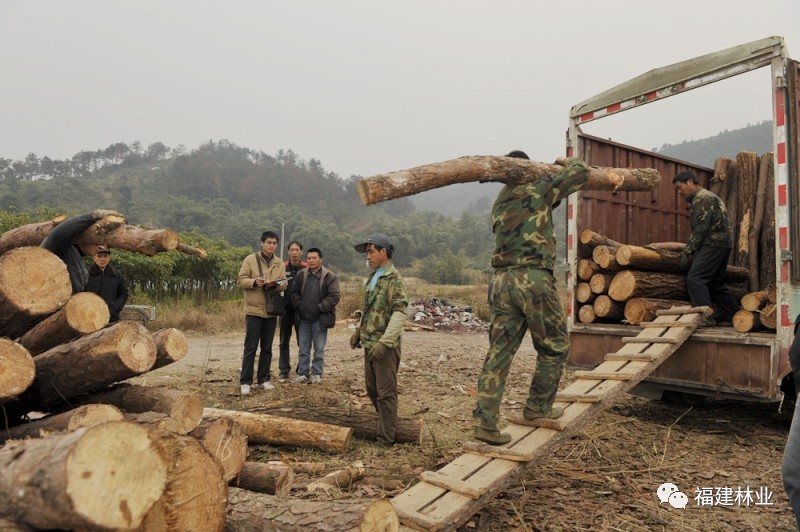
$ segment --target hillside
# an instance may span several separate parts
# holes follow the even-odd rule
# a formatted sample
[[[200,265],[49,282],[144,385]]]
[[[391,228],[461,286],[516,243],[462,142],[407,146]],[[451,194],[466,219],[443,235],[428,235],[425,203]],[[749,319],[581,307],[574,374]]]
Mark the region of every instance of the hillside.
[[[681,160],[713,168],[715,159],[722,157],[734,158],[740,151],[751,151],[761,154],[772,150],[772,120],[768,120],[731,131],[726,130],[712,137],[702,139],[687,141],[675,145],[665,144],[659,148],[652,150]]]

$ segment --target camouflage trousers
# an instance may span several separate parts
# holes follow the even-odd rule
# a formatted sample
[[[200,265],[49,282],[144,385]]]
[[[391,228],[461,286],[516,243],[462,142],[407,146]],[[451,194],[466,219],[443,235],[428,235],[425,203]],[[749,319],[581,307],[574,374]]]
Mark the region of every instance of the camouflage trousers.
[[[557,292],[555,279],[549,270],[533,269],[496,270],[490,285],[491,322],[490,333],[490,344],[478,382],[478,396],[477,405],[473,413],[474,424],[489,429],[496,429],[499,416],[499,409],[511,363],[527,331],[530,331],[537,358],[536,367],[530,386],[526,407],[541,410],[543,404],[552,405],[564,368],[569,348],[566,317]]]

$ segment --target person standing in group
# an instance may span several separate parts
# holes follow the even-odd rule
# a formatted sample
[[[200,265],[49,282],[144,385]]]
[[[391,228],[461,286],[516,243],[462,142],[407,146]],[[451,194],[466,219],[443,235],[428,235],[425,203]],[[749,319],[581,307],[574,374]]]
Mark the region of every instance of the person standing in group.
[[[129,293],[124,277],[111,265],[111,252],[107,245],[98,245],[93,256],[94,264],[88,269],[88,280],[84,291],[96,293],[105,301],[109,309],[111,323],[119,321],[120,314],[127,301]]]
[[[379,416],[377,440],[381,445],[388,446],[394,444],[398,414],[397,374],[401,355],[401,334],[407,317],[406,313],[409,301],[405,283],[391,261],[394,251],[394,245],[386,235],[375,233],[364,242],[354,246],[357,252],[366,253],[368,266],[373,270],[366,283],[360,321],[350,340],[351,348],[363,347],[365,355],[365,382],[368,395]]]
[[[558,295],[553,270],[555,264],[556,244],[553,228],[552,209],[565,197],[580,190],[587,182],[590,169],[581,159],[569,159],[560,173],[524,183],[507,183],[498,194],[492,209],[492,227],[495,237],[495,251],[492,257],[494,272],[489,289],[489,302],[491,309],[490,344],[478,382],[478,399],[473,414],[475,439],[494,445],[510,442],[511,436],[498,430],[499,410],[510,365],[528,329],[538,357],[523,415],[524,419],[559,418],[564,410],[553,406],[557,389],[566,362],[569,346],[566,316]],[[507,157],[530,159],[523,151],[512,151]]]
[[[688,270],[686,278],[687,290],[693,306],[715,306],[715,317],[705,318],[703,326],[716,326],[716,318],[723,322],[732,322],[733,316],[739,309],[736,299],[729,291],[725,283],[724,278],[733,244],[733,238],[726,206],[718,196],[699,185],[699,180],[692,172],[684,171],[676,175],[672,181],[679,195],[683,196],[690,205],[690,215],[691,235],[681,256],[681,267]]]
[[[328,330],[334,326],[336,321],[335,308],[340,299],[339,281],[335,274],[323,266],[323,252],[317,248],[310,248],[307,253],[308,268],[301,270],[295,277],[289,296],[299,322],[299,350],[297,374],[293,382],[320,384],[324,370],[324,357]],[[311,348],[313,344],[313,362],[311,358]]]
[[[290,297],[286,297],[285,313],[280,319],[279,375],[279,381],[284,382],[288,380],[291,369],[290,354],[290,342],[293,328],[298,342],[299,348],[299,320],[295,315],[295,309]],[[284,263],[287,282],[286,294],[290,294],[293,284],[293,280],[297,273],[308,266],[307,262],[302,261],[303,245],[296,240],[289,243],[287,250],[288,250],[289,260]]]
[[[270,374],[272,354],[272,345],[278,315],[268,312],[267,291],[275,293],[284,291],[286,287],[284,262],[274,255],[280,241],[276,232],[266,230],[261,237],[261,250],[246,257],[243,262],[236,283],[244,293],[244,303],[246,319],[246,330],[240,380],[242,396],[249,394],[253,383],[253,373],[255,357],[259,344],[261,349],[256,377],[259,386],[266,390],[275,389],[270,380]],[[281,294],[276,295],[282,299]]]

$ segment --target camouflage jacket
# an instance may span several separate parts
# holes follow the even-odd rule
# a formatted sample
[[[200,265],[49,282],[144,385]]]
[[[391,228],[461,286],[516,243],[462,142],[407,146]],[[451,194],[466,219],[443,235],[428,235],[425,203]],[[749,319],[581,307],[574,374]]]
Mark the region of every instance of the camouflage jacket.
[[[552,270],[555,264],[556,244],[553,228],[552,213],[553,205],[569,195],[581,189],[587,183],[590,169],[584,162],[578,159],[572,159],[562,172],[539,179],[533,182],[514,185],[509,184],[503,187],[495,200],[492,211],[492,225],[496,245],[491,264],[495,268],[519,268],[526,267]]]
[[[371,275],[367,282],[362,309],[363,313],[360,324],[360,336],[362,346],[366,349],[370,349],[379,341],[389,347],[397,347],[400,342],[400,334],[396,334],[396,338],[387,338],[384,334],[393,313],[397,312],[406,313],[409,301],[405,284],[393,264],[389,263],[376,284],[373,290],[369,290]]]
[[[724,203],[718,196],[706,189],[702,188],[685,199],[690,203],[690,222],[692,231],[684,252],[692,256],[702,247],[731,248],[733,244],[730,224],[726,207]]]

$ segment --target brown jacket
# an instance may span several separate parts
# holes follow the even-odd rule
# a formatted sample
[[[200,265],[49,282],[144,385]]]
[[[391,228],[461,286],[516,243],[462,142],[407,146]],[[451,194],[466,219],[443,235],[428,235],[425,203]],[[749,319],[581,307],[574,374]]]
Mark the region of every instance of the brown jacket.
[[[274,289],[280,292],[286,290],[285,267],[280,257],[274,256],[269,267],[259,251],[257,253],[248,255],[244,260],[237,278],[237,285],[244,291],[244,306],[245,314],[265,318],[275,317],[266,313],[266,300],[262,289],[255,286],[256,279],[259,275],[258,261],[260,261],[264,277],[267,282],[282,280]]]

